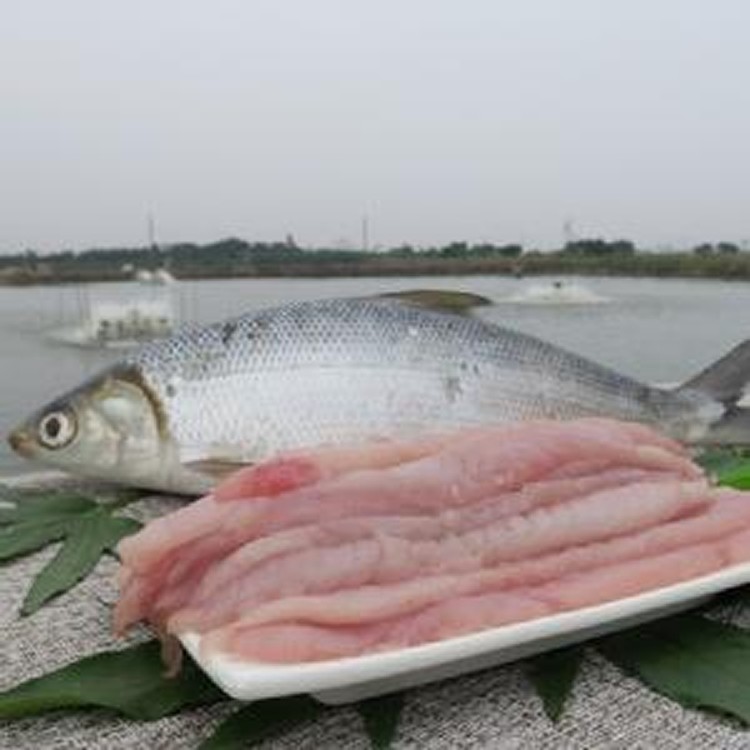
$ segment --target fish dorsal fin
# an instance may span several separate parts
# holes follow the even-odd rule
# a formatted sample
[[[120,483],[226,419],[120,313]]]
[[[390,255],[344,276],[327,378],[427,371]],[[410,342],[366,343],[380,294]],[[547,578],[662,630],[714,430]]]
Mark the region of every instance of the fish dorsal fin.
[[[402,303],[437,311],[465,315],[470,314],[474,308],[493,304],[489,298],[474,293],[458,291],[433,289],[415,289],[411,290],[384,293],[375,296],[379,298],[394,299]]]
[[[732,405],[742,398],[750,382],[750,338],[738,345],[720,359],[680,386],[680,390],[694,390],[699,391],[726,405]]]

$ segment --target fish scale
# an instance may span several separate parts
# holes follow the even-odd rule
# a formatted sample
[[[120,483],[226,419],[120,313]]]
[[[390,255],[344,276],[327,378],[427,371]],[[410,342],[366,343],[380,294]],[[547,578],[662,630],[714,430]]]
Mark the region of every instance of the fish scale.
[[[660,416],[644,396],[645,386],[538,340],[470,317],[442,314],[390,300],[348,299],[298,303],[253,313],[201,329],[188,329],[169,340],[148,345],[129,361],[138,366],[152,389],[165,404],[171,433],[184,449],[183,458],[221,458],[225,446],[234,446],[244,460],[256,460],[276,451],[317,443],[377,438],[463,424],[556,416],[572,417],[601,412],[641,421],[657,421]]]

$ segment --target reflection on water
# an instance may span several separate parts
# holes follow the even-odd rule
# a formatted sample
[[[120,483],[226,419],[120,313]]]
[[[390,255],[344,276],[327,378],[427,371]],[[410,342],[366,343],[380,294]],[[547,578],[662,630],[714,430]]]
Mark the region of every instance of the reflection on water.
[[[530,284],[547,285],[560,280],[566,285],[583,287],[598,297],[609,298],[608,304],[500,304],[479,310],[482,317],[544,338],[650,382],[673,382],[683,380],[726,352],[731,346],[750,335],[750,284],[689,280],[540,278],[532,281],[500,277],[466,277],[315,279],[247,279],[179,283],[175,288],[177,315],[184,322],[208,322],[284,301],[367,294],[415,288],[459,289],[481,294],[499,302],[524,292]],[[103,349],[80,349],[51,342],[48,333],[78,321],[86,298],[121,300],[131,285],[92,285],[85,293],[76,287],[0,288],[0,432],[4,437],[10,427],[39,405],[121,357],[121,352]],[[22,466],[3,442],[0,446],[0,471]]]

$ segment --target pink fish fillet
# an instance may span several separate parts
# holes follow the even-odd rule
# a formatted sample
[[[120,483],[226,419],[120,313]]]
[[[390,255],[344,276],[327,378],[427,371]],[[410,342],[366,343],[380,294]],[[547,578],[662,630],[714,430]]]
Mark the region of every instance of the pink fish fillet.
[[[399,513],[429,514],[442,504],[461,504],[504,488],[541,478],[585,457],[618,467],[636,467],[696,476],[696,470],[673,442],[639,426],[593,419],[571,423],[571,428],[549,421],[458,431],[448,441],[445,436],[420,439],[414,449],[401,442],[387,450],[381,442],[347,451],[320,450],[309,455],[311,469],[305,475],[332,473],[332,481],[285,492],[283,508],[277,508],[277,500],[253,496],[242,502],[223,503],[210,496],[148,526],[138,534],[121,542],[118,551],[126,567],[133,573],[117,607],[115,621],[118,631],[148,616],[148,610],[175,565],[186,573],[183,577],[187,588],[206,567],[205,558],[215,559],[241,546],[251,537],[290,527],[346,517],[389,514],[395,506]],[[367,470],[369,449],[375,452],[371,463],[378,469]],[[279,461],[265,465],[279,469]],[[382,469],[387,457],[391,468]],[[335,463],[340,474],[329,468]],[[294,456],[295,465],[302,456]]]
[[[500,591],[491,587],[479,593],[472,593],[472,586],[454,587],[454,595],[445,590],[433,603],[401,615],[390,611],[386,619],[353,618],[351,623],[325,624],[329,618],[307,620],[303,614],[272,624],[253,617],[210,631],[201,644],[203,652],[219,651],[253,661],[294,662],[349,657],[369,652],[407,647],[602,603],[623,598],[714,572],[728,563],[730,547],[736,554],[735,562],[750,561],[749,529],[734,534],[724,526],[721,540],[708,538],[705,543],[689,544],[697,529],[687,533],[678,549],[670,549],[668,544],[662,552],[639,559],[627,559],[566,574],[541,585],[533,585],[533,576],[525,576],[519,571],[514,584]],[[715,515],[725,521],[740,521],[736,513],[723,511]],[[750,511],[745,500],[741,521],[750,526]]]
[[[257,466],[250,466],[235,473],[216,488],[213,496],[220,501],[262,496],[270,497],[359,470],[370,469],[384,469],[434,454],[449,444],[454,437],[449,433],[406,441],[385,440],[365,445],[326,447],[311,451],[298,451],[285,454]],[[474,433],[479,436],[488,432],[487,428],[478,428],[465,431],[464,438]]]
[[[431,574],[467,572],[505,562],[544,554],[567,547],[632,532],[697,511],[709,503],[707,486],[702,482],[673,482],[628,483],[623,487],[598,491],[546,508],[542,507],[522,515],[511,515],[478,527],[437,529],[434,537],[426,539],[402,538],[390,523],[390,529],[377,519],[371,519],[369,536],[352,542],[326,547],[310,546],[300,551],[277,557],[216,587],[206,586],[207,595],[191,613],[178,612],[169,619],[169,628],[203,630],[242,616],[270,599],[355,588],[367,585],[419,578]],[[242,551],[253,548],[250,542]]]
[[[501,504],[496,497],[491,497],[468,506],[465,513],[459,515],[449,509],[436,515],[357,517],[331,520],[320,524],[299,526],[258,538],[227,552],[222,559],[213,559],[211,553],[215,544],[213,536],[197,541],[174,561],[167,561],[164,567],[125,586],[118,613],[128,623],[142,618],[148,609],[151,621],[161,622],[164,616],[181,608],[194,607],[217,591],[228,592],[234,581],[259,565],[289,554],[314,547],[329,547],[373,536],[373,523],[380,532],[384,530],[412,539],[432,539],[442,530],[455,532],[484,525],[494,520],[560,502],[566,498],[585,495],[599,489],[621,485],[629,481],[645,481],[666,478],[665,474],[635,469],[611,469],[593,476],[545,481],[528,484],[522,492],[508,495]],[[206,569],[206,560],[211,561],[210,569]]]
[[[416,439],[296,452],[238,472],[209,496],[153,523],[121,544],[120,598],[115,611],[115,628],[120,632],[138,620],[150,621],[162,635],[196,630],[204,635],[202,649],[227,651],[246,659],[283,662],[312,661],[405,647],[607,601],[685,580],[750,558],[750,504],[742,493],[711,489],[683,447],[645,426],[602,419],[584,419],[567,422],[538,421],[468,429]]]
[[[456,438],[450,432],[406,441],[385,440],[361,446],[339,446],[319,449],[315,451],[299,451],[286,454],[262,464],[241,469],[217,487],[213,494],[217,500],[245,499],[258,496],[272,497],[288,491],[363,469],[384,469],[431,455],[447,447]],[[622,432],[635,441],[643,441],[679,456],[687,456],[686,450],[676,442],[636,423],[623,423]],[[497,429],[483,427],[462,430],[461,439],[497,435]],[[609,430],[607,424],[593,418],[588,420],[592,428],[600,424],[603,431]]]
[[[726,539],[744,525],[750,526],[750,504],[744,497],[740,500],[722,499],[721,503],[713,503],[706,513],[675,520],[632,534],[570,548],[559,552],[461,574],[427,576],[391,584],[370,585],[324,594],[281,598],[257,607],[236,622],[247,625],[265,624],[292,619],[318,624],[343,625],[394,617],[417,610],[446,598],[476,594],[486,590],[510,589],[544,583],[566,575],[653,556],[687,546]]]
[[[423,457],[427,461],[438,458],[446,464],[444,480],[472,482],[468,471],[474,467],[491,474],[496,486],[518,484],[559,469],[566,464],[591,457],[614,464],[664,470],[695,477],[700,474],[676,444],[652,431],[645,431],[650,439],[643,435],[642,426],[591,419],[567,423],[529,422],[524,428],[514,425],[468,430],[454,434],[448,443],[444,437],[419,441],[419,450],[430,444],[434,450]],[[138,534],[123,541],[118,548],[122,559],[135,570],[144,570],[171,550],[213,531],[232,526],[235,521],[254,519],[256,515],[274,515],[267,499],[250,494],[246,499],[265,499],[262,507],[246,503],[219,505],[213,495],[188,506],[167,518],[157,519]],[[302,455],[293,457],[301,483],[301,487],[289,487],[285,493],[285,505],[289,492],[306,487],[311,476],[323,476],[329,469],[318,466],[319,456],[324,463],[330,456],[330,448],[308,454],[309,468],[304,471],[298,470]],[[405,463],[405,482],[420,470],[421,460],[411,460],[414,453],[392,455],[394,468]],[[350,469],[333,474],[333,479],[368,470],[366,458],[359,458],[346,464]],[[382,470],[383,445],[374,443],[376,476],[391,474]],[[483,461],[483,454],[494,454],[494,465],[506,465],[506,474],[492,474],[492,464]],[[265,465],[268,471],[286,472],[283,462],[272,461]],[[227,490],[218,490],[225,498],[233,496],[233,480],[227,480]],[[514,440],[521,429],[523,441]],[[359,450],[366,455],[369,447],[363,446]],[[573,426],[570,430],[561,429],[565,424]],[[446,451],[439,450],[447,442]]]
[[[120,567],[118,581],[123,594],[116,608],[115,631],[122,632],[131,624],[147,617],[150,607],[152,620],[161,620],[157,612],[160,607],[174,608],[182,597],[174,590],[180,580],[185,582],[185,590],[189,590],[192,581],[198,579],[217,554],[238,544],[240,540],[224,530],[232,525],[238,509],[230,507],[224,515],[216,502],[240,498],[246,500],[262,496],[271,497],[359,469],[380,469],[437,452],[450,437],[431,436],[408,442],[385,441],[360,447],[323,448],[313,451],[285,455],[262,464],[241,469],[218,487],[213,494],[171,516],[162,523],[155,521],[141,534],[122,541],[117,552],[129,567]],[[160,605],[154,602],[159,591],[164,591]]]

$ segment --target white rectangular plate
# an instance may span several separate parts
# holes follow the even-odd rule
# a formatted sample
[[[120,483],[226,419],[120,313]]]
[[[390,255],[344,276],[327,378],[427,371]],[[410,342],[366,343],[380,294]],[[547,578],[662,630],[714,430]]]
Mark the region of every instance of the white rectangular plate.
[[[713,594],[750,582],[750,563],[742,563],[712,574],[631,597],[533,620],[499,627],[415,647],[351,658],[310,663],[280,665],[243,661],[218,653],[203,659],[200,653],[200,635],[185,632],[181,637],[182,643],[205,672],[230,696],[247,701],[309,692],[324,703],[339,705],[491,667],[628,627],[696,606]]]

